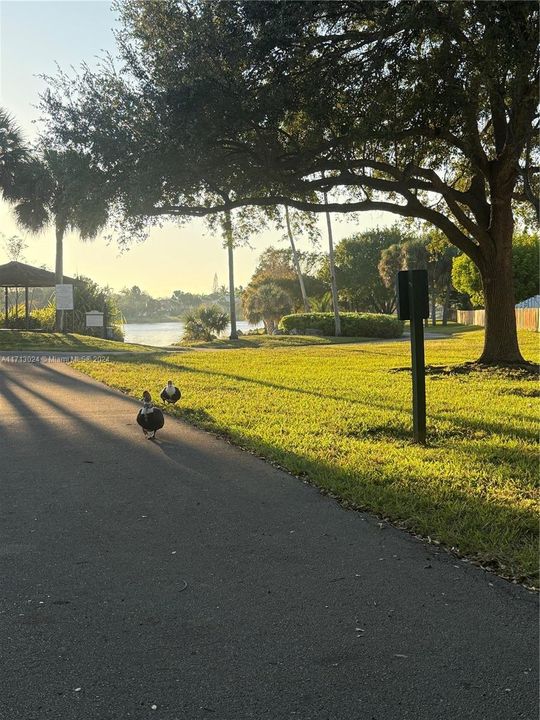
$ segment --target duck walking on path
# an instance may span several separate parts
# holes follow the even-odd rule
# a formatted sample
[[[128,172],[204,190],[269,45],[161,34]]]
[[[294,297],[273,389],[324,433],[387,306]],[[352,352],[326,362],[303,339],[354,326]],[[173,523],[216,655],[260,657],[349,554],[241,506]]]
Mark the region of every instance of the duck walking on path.
[[[136,418],[137,422],[142,429],[146,438],[151,439],[155,438],[157,430],[163,428],[164,424],[164,416],[162,412],[159,408],[154,407],[150,393],[145,390],[142,397],[143,406],[139,411]]]
[[[172,380],[168,380],[167,385],[162,391],[160,395],[161,399],[165,402],[174,404],[180,399],[181,393],[179,389],[173,384]]]

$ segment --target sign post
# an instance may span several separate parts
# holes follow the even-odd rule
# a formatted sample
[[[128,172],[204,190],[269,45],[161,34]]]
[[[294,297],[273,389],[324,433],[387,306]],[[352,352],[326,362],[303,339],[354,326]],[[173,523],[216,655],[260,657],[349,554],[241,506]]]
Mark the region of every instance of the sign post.
[[[64,332],[64,310],[74,310],[73,289],[73,284],[57,284],[55,287],[56,291],[55,295],[56,299],[56,310],[60,312],[60,330]]]
[[[86,328],[101,328],[101,334],[104,339],[105,336],[104,313],[99,311],[94,310],[92,311],[86,312],[85,316],[86,318]]]
[[[398,302],[398,319],[410,321],[412,368],[413,420],[413,432],[415,442],[426,444],[426,402],[425,379],[424,326],[424,319],[429,318],[429,300],[427,270],[406,270],[398,272],[397,292]]]

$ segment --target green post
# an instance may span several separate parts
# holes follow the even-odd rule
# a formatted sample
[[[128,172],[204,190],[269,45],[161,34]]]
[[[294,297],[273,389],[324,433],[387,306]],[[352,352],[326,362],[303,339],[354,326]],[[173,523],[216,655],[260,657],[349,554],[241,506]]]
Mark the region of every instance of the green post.
[[[411,315],[410,324],[412,367],[413,420],[413,432],[415,443],[426,444],[426,400],[425,375],[424,330],[422,314],[419,310],[418,298],[415,298],[415,287],[411,272],[409,275],[409,299]]]
[[[427,271],[422,269],[399,271],[397,279],[397,296],[398,318],[402,320],[410,320],[410,326],[412,369],[413,431],[415,442],[425,444],[426,440],[426,397],[425,374],[424,333],[423,320],[429,317],[429,304]]]

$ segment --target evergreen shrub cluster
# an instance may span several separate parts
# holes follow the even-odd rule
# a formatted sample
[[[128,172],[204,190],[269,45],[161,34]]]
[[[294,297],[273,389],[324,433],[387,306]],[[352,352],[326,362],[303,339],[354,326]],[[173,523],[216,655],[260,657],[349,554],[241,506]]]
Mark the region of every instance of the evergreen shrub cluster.
[[[350,312],[341,312],[340,316],[341,320],[341,335],[348,337],[362,337],[393,338],[402,337],[404,323],[391,315]],[[287,315],[281,318],[278,328],[286,333],[294,331],[300,334],[304,334],[310,330],[317,330],[327,337],[335,334],[334,314],[330,312],[316,312],[314,313],[302,313]]]

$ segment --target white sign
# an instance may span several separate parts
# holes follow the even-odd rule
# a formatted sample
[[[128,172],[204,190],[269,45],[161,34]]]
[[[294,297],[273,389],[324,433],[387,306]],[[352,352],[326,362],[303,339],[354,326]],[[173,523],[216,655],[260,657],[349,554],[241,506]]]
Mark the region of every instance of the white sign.
[[[56,284],[56,310],[74,310],[73,291],[73,284]]]
[[[86,327],[103,327],[103,313],[98,311],[91,311],[86,313]]]

